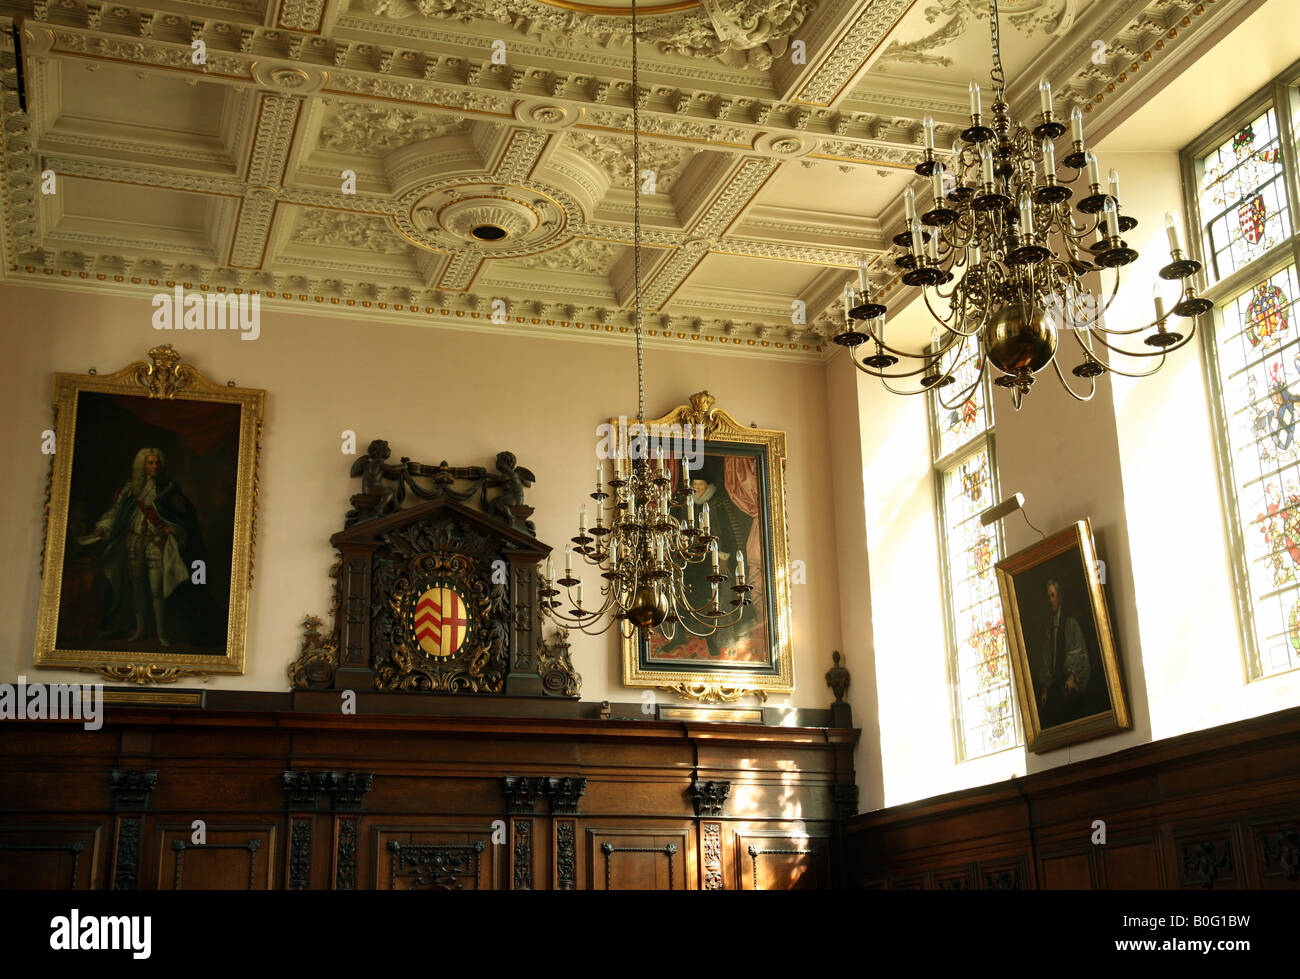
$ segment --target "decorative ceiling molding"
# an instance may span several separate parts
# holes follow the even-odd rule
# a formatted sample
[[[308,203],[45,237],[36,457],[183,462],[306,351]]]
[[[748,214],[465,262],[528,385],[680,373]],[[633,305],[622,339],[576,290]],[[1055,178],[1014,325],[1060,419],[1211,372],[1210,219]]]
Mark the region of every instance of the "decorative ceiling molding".
[[[652,9],[639,17],[640,38],[660,53],[715,60],[731,68],[766,71],[787,48],[790,35],[799,29],[815,0],[741,0],[727,4],[709,0],[697,7],[657,15]],[[532,0],[360,0],[359,9],[377,17],[401,20],[416,16],[437,20],[455,20],[468,25],[481,21],[503,26],[520,36],[560,47],[590,45],[599,48],[631,46],[630,21],[627,16],[598,14],[560,8]]]
[[[406,19],[311,0],[164,2],[148,8],[0,0],[24,15],[28,113],[18,112],[12,69],[1,76],[5,278],[156,290],[158,282],[254,291],[304,308],[349,310],[354,315],[419,309],[421,323],[480,323],[495,298],[507,299],[514,329],[623,336],[631,324],[632,107],[640,110],[642,168],[656,171],[656,194],[642,197],[646,322],[658,337],[748,352],[776,339],[814,354],[838,318],[829,312],[862,256],[886,270],[901,181],[877,177],[909,171],[922,157],[921,115],[934,112],[944,144],[965,124],[965,79],[987,74],[987,48],[955,39],[939,50],[962,85],[872,70],[905,21],[911,42],[921,24],[911,0],[723,2],[655,15],[652,28],[667,32],[645,48],[640,91],[630,86],[625,16],[584,14],[532,0],[427,0]],[[1094,132],[1156,73],[1175,70],[1194,40],[1257,0],[1006,0],[1005,47],[1029,68],[1013,81],[1012,100],[1030,100],[1039,74],[1051,77],[1064,105],[1082,100],[1092,111]],[[935,23],[978,21],[984,0],[927,0]],[[783,290],[808,304],[808,325],[792,326]],[[781,282],[779,291],[717,289],[711,283]],[[40,174],[53,170],[61,192],[43,200]],[[1110,45],[1111,64],[1090,63],[1095,39]],[[577,25],[559,43],[535,25]],[[506,63],[493,64],[490,41],[506,39]],[[806,64],[787,56],[793,40],[806,42]],[[191,60],[196,39],[206,42],[206,64]],[[491,241],[475,234],[489,225],[503,233]]]

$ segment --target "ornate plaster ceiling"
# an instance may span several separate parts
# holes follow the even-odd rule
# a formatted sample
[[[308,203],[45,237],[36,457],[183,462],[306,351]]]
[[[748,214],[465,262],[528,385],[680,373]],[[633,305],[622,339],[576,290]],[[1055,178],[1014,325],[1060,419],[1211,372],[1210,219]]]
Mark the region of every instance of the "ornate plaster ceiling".
[[[633,190],[630,107],[640,100],[643,170],[653,171],[654,193],[642,194],[646,326],[656,337],[818,357],[835,320],[834,304],[862,254],[877,258],[883,284],[893,266],[884,258],[920,148],[922,115],[935,114],[941,147],[965,124],[967,81],[988,76],[987,0],[644,0],[641,92],[631,92],[627,0],[170,0],[148,8],[80,0],[0,1],[0,13],[23,23],[26,112],[19,111],[12,53],[3,76],[4,276],[154,292],[160,284],[259,291],[276,299],[363,310],[417,311],[430,322],[480,319],[485,329],[630,331]],[[1033,109],[1039,75],[1052,80],[1060,113],[1080,103],[1098,126],[1186,56],[1190,41],[1260,0],[1003,0],[1003,49],[1013,103]],[[488,322],[495,299],[506,300],[508,323]],[[791,322],[796,299],[807,306],[806,323]],[[51,173],[56,192],[41,193],[41,175]],[[195,41],[205,45],[205,63],[195,64]],[[1109,56],[1096,63],[1097,40]]]

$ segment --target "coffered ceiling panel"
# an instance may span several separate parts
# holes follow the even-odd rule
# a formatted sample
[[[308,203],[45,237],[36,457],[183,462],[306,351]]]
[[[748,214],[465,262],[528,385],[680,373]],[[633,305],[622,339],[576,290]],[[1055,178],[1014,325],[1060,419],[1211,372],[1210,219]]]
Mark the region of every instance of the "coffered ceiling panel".
[[[0,0],[0,28],[22,25],[22,108],[11,33],[4,34],[0,105],[3,114],[4,274],[88,287],[157,289],[158,282],[259,291],[274,300],[357,308],[415,307],[431,326],[508,302],[511,324],[484,324],[488,329],[603,325],[618,338],[632,322],[634,203],[643,212],[643,305],[657,337],[699,338],[749,351],[818,357],[839,318],[837,299],[863,255],[874,260],[878,284],[897,302],[889,252],[912,167],[922,159],[921,118],[932,112],[944,147],[966,123],[966,81],[989,78],[986,0],[646,0],[640,6],[640,89],[631,87],[629,0],[589,4],[556,0],[166,0],[144,8],[84,0]],[[1052,80],[1059,115],[1082,105],[1096,130],[1148,84],[1181,69],[1192,42],[1260,0],[1001,0],[1003,47],[1011,100],[1022,115],[1036,110],[1038,76]],[[641,165],[633,163],[632,106],[640,110]],[[57,192],[41,194],[40,173],[56,174]],[[807,304],[807,322],[790,320],[795,299]]]

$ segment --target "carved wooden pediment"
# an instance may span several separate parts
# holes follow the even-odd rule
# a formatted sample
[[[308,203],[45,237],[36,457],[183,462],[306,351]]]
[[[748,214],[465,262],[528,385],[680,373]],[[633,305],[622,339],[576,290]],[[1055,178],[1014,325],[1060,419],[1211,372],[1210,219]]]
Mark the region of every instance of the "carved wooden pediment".
[[[343,529],[330,537],[338,553],[333,630],[328,638],[320,636],[319,620],[308,620],[302,653],[288,671],[295,688],[577,697],[581,681],[569,659],[566,635],[548,644],[542,640],[537,598],[538,564],[552,549],[535,537],[521,493],[534,477],[508,453],[499,454],[497,475],[479,467],[424,466],[406,459],[388,465],[386,443],[376,440],[369,455],[355,463],[351,474],[362,477],[363,493],[355,495]]]

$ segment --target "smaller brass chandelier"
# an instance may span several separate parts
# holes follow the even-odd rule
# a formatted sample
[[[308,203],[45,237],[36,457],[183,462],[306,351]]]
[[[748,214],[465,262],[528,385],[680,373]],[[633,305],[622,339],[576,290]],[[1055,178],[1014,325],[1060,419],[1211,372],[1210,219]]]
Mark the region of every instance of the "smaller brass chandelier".
[[[936,157],[933,118],[925,118],[926,150],[915,173],[930,179],[934,206],[919,214],[912,188],[905,193],[906,228],[892,240],[904,253],[895,260],[903,284],[918,287],[935,324],[928,346],[920,352],[900,350],[885,342],[885,306],[874,297],[866,259],[859,262],[858,288],[845,287],[845,324],[831,340],[848,348],[854,365],[898,394],[920,394],[933,388],[943,407],[954,410],[972,397],[990,364],[997,373],[992,383],[1010,389],[1016,410],[1038,374],[1050,364],[1070,397],[1087,402],[1095,393],[1097,377],[1109,371],[1128,377],[1146,377],[1162,367],[1166,356],[1194,339],[1195,320],[1213,305],[1197,295],[1191,279],[1202,267],[1182,252],[1172,217],[1165,215],[1172,260],[1158,271],[1161,279],[1182,283],[1171,313],[1192,321],[1185,334],[1171,328],[1159,283],[1153,289],[1156,316],[1152,323],[1124,329],[1107,329],[1102,319],[1118,294],[1121,270],[1139,257],[1121,236],[1137,226],[1137,220],[1120,212],[1119,175],[1112,169],[1104,192],[1097,157],[1086,150],[1082,114],[1076,106],[1071,113],[1071,151],[1059,162],[1075,175],[1060,180],[1054,143],[1068,131],[1054,116],[1050,84],[1040,81],[1041,112],[1031,129],[1011,118],[1001,60],[997,0],[989,7],[995,93],[991,125],[985,125],[979,85],[971,82],[971,124],[953,145],[949,168]],[[1084,394],[1073,390],[1057,360],[1060,330],[1069,328],[1075,335],[1082,358],[1071,373],[1089,384]],[[1128,372],[1097,358],[1097,343],[1113,354],[1135,358],[1159,358],[1148,369]],[[939,390],[956,382],[957,369],[974,358],[976,374],[949,402]],[[1092,290],[1090,275],[1113,272],[1113,288]],[[1072,187],[1082,176],[1088,187],[1071,212]],[[1140,349],[1130,346],[1133,335],[1150,330]],[[915,382],[914,390],[891,385],[897,381]]]
[[[730,599],[720,589],[731,579],[719,563],[718,537],[711,532],[708,503],[696,510],[684,442],[679,461],[681,480],[677,490],[662,448],[649,452],[653,435],[645,424],[644,371],[642,315],[640,195],[634,178],[634,309],[638,394],[637,422],[626,433],[635,436],[624,447],[621,435],[607,474],[603,460],[596,469],[594,525],[588,527],[586,503],[580,508],[577,532],[566,549],[563,577],[557,578],[552,559],[547,560],[540,602],[543,612],[560,626],[596,635],[616,625],[628,637],[636,630],[647,639],[656,628],[665,639],[674,639],[678,627],[695,636],[706,636],[739,620],[754,586],[747,583],[743,552],[736,555],[735,582],[729,586]],[[632,2],[633,175],[640,173],[636,1]],[[583,581],[574,568],[574,555],[597,572],[601,597],[595,608],[585,605]],[[708,583],[708,595],[693,594],[687,577],[699,585]],[[571,608],[562,612],[561,588]]]

